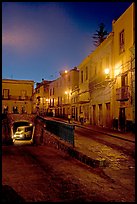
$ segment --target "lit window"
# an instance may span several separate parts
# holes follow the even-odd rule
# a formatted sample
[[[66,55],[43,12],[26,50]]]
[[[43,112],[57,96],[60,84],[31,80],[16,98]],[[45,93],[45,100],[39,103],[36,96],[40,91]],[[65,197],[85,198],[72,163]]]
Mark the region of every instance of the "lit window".
[[[4,98],[9,98],[9,89],[4,89],[3,92]]]
[[[25,99],[27,94],[26,90],[21,90],[21,98],[24,99]]]

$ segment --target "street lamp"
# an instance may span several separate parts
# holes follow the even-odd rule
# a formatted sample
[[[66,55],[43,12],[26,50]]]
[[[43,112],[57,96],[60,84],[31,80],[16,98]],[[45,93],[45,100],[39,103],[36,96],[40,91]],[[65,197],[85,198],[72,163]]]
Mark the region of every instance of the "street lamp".
[[[109,68],[107,68],[104,70],[105,74],[107,74],[108,75],[110,71]]]
[[[110,76],[109,75],[110,71],[109,68],[106,68],[104,71],[106,75],[106,79],[109,79]]]

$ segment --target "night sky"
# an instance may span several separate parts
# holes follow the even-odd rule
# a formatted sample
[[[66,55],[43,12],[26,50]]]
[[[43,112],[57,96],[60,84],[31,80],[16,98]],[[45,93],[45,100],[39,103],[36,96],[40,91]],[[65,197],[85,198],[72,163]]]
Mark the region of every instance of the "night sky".
[[[118,18],[131,4],[131,2],[91,2],[14,2],[2,2],[2,78],[33,80],[36,82],[40,82],[43,78],[46,80],[53,80],[59,77],[59,71],[67,69],[71,69],[80,64],[84,58],[88,56],[95,48],[93,45],[93,41],[92,37],[98,28],[98,25],[103,22],[107,31],[112,32],[112,20]]]

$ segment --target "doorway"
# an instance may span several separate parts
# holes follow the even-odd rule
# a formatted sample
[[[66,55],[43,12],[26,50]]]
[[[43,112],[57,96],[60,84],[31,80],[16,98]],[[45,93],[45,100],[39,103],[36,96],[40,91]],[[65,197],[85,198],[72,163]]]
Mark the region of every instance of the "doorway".
[[[96,125],[96,105],[93,105],[93,125]]]
[[[125,116],[125,108],[120,108],[119,111],[119,128],[122,132],[126,132],[125,131],[126,117]]]
[[[106,127],[110,128],[111,124],[110,117],[110,103],[106,103]]]

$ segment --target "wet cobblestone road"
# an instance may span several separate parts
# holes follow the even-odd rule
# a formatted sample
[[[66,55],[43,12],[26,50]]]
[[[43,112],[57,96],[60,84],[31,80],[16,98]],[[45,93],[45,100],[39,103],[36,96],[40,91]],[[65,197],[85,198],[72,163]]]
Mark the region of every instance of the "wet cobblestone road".
[[[91,168],[69,156],[65,153],[60,150],[54,149],[50,147],[44,146],[22,146],[18,145],[16,146],[2,146],[2,184],[11,186],[26,202],[47,201],[55,202],[60,201],[80,201],[111,202],[134,202],[135,196],[134,187],[134,176],[135,172],[134,165],[134,158],[129,165],[128,161],[126,165],[125,160],[124,154],[123,157],[123,161],[118,159],[116,163],[112,161],[112,164],[105,168]],[[121,165],[124,161],[125,165]],[[109,154],[110,158],[113,155]]]

